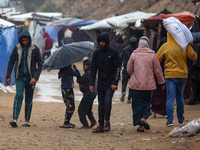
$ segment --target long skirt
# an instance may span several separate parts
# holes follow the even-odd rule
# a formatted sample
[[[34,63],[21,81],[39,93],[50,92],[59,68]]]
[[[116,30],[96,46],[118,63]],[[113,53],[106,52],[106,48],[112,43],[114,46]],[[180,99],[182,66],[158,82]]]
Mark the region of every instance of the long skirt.
[[[151,103],[152,107],[151,105],[151,110],[156,113],[164,116],[167,115],[166,110],[166,103],[167,97],[166,90],[162,91],[161,90],[162,86],[157,83],[156,84],[157,89],[153,90],[152,94]]]
[[[143,118],[147,119],[151,114],[150,110],[151,98],[151,91],[143,90],[136,90],[130,89],[130,93],[132,97],[132,104],[133,120],[133,124],[134,126],[139,125],[139,123],[141,119],[142,118]]]

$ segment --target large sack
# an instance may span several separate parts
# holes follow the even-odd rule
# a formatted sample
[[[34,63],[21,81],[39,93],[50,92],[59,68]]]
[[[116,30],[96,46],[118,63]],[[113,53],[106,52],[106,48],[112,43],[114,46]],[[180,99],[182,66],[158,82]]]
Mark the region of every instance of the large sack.
[[[193,42],[193,37],[189,29],[176,18],[174,17],[170,17],[166,19],[163,19],[163,24],[166,29],[172,36],[178,45],[185,51],[188,45],[189,44]]]
[[[190,122],[184,126],[180,128],[178,127],[174,128],[169,134],[170,137],[186,137],[194,135],[198,133],[200,129],[200,118],[196,118],[198,119],[195,119]]]

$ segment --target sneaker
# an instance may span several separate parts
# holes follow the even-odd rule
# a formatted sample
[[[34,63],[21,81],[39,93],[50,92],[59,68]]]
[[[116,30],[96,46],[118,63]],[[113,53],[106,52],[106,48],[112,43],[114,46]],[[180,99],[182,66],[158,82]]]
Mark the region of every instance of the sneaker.
[[[110,121],[106,121],[104,127],[104,131],[106,132],[110,130]]]
[[[93,133],[97,133],[104,132],[104,131],[103,127],[99,126],[97,128],[93,129]]]
[[[122,102],[124,102],[125,94],[126,96],[125,92],[123,92],[121,97],[120,100]]]
[[[181,121],[180,120],[179,124],[183,124],[185,122]]]
[[[167,121],[167,126],[170,127],[175,125],[172,123],[168,123]]]

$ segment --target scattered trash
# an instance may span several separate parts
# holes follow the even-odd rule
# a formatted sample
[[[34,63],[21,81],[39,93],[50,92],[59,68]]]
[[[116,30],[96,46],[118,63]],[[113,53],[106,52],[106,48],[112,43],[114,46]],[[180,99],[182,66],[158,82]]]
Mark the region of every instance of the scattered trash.
[[[195,119],[190,122],[184,126],[180,128],[178,127],[174,128],[169,134],[170,137],[186,137],[190,136],[195,135],[200,132],[200,118],[196,118],[198,119]]]
[[[150,139],[143,139],[143,141],[150,141]]]

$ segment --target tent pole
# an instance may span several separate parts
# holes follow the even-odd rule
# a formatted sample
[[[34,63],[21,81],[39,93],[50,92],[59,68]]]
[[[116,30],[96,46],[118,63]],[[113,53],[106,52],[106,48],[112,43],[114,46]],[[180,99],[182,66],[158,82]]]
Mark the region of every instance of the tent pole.
[[[158,47],[160,42],[161,36],[161,32],[162,22],[159,22],[158,29],[157,41],[156,50]]]

